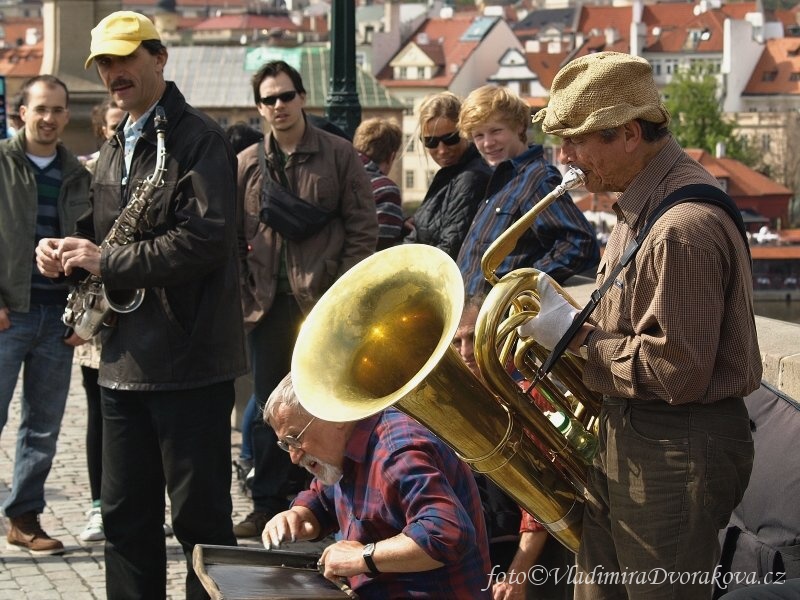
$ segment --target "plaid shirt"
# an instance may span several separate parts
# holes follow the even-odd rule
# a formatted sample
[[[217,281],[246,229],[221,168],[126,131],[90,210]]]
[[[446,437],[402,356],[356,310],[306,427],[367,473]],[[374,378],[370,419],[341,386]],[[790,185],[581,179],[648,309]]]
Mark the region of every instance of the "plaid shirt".
[[[762,370],[752,306],[752,272],[747,249],[735,224],[723,209],[706,203],[687,202],[669,210],[654,225],[631,264],[620,275],[601,300],[593,316],[599,328],[591,337],[583,378],[589,388],[611,396],[665,401],[674,404],[693,402],[710,403],[724,398],[745,396],[759,386]],[[620,259],[622,253],[660,201],[677,188],[692,183],[719,184],[699,163],[690,158],[673,138],[633,180],[613,207],[619,219],[610,237],[598,271],[597,284],[601,284]]]
[[[498,165],[489,183],[486,200],[479,207],[458,257],[457,262],[465,282],[466,294],[470,296],[485,290],[486,283],[481,268],[481,258],[491,243],[561,182],[561,175],[555,167],[545,162],[541,145],[533,145],[520,155]],[[520,267],[533,267],[548,274],[559,282],[598,264],[600,253],[594,230],[566,192],[539,215],[533,225],[518,241],[515,249],[501,264],[497,270],[498,278]]]
[[[450,448],[410,417],[391,408],[358,423],[346,446],[342,480],[334,486],[324,486],[314,479],[309,490],[300,493],[293,503],[311,509],[321,524],[321,537],[338,530],[337,539],[357,540],[363,543],[378,542],[402,533],[414,540],[431,558],[444,563],[442,567],[428,572],[364,574],[349,578],[351,586],[361,599],[413,598],[458,599],[491,597],[487,588],[490,569],[487,537],[479,495],[471,471]]]

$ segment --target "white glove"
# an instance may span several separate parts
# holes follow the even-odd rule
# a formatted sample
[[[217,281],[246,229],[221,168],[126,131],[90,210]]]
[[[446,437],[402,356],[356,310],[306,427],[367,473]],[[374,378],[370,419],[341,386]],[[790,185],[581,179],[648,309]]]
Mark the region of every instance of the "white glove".
[[[578,312],[552,285],[552,279],[542,272],[539,277],[537,286],[540,305],[540,310],[538,314],[518,327],[517,332],[520,337],[533,337],[535,341],[548,350],[552,350],[570,326]]]

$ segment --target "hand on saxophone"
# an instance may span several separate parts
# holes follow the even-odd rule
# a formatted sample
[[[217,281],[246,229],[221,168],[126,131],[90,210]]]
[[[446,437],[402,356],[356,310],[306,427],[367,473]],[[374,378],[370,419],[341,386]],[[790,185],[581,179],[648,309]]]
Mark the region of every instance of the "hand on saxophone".
[[[535,341],[548,350],[552,350],[570,326],[578,312],[553,286],[553,281],[548,275],[541,273],[538,279],[537,288],[540,306],[540,310],[538,314],[518,327],[516,332],[522,337],[533,337]]]
[[[63,270],[66,275],[70,275],[74,268],[81,268],[97,276],[101,276],[100,265],[101,253],[99,247],[91,241],[86,239],[72,237],[68,237],[61,240],[58,252]]]
[[[49,278],[56,278],[60,276],[63,271],[59,250],[61,242],[61,238],[42,238],[39,242],[35,250],[35,254],[37,267],[42,275]]]

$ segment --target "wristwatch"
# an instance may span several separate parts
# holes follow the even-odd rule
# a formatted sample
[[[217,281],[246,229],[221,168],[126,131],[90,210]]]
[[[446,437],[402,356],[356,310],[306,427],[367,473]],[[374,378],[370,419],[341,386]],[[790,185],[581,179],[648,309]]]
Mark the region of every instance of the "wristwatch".
[[[375,543],[369,543],[364,546],[362,553],[362,556],[369,570],[372,575],[376,575],[380,573],[372,557],[375,550]]]
[[[589,340],[595,330],[593,329],[588,332],[583,341],[583,342],[579,348],[579,353],[580,357],[584,359],[588,359],[588,346]]]

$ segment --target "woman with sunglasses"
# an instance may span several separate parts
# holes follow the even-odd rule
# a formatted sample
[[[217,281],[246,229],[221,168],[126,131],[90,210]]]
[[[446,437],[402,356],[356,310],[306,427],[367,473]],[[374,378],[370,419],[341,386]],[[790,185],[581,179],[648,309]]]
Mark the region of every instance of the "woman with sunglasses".
[[[443,92],[427,97],[420,106],[419,127],[422,142],[431,158],[441,168],[435,175],[423,201],[413,218],[413,229],[404,239],[404,243],[421,243],[435,246],[446,252],[455,259],[485,191],[491,172],[471,142],[461,137],[456,127],[461,106],[460,98],[449,92]]]

